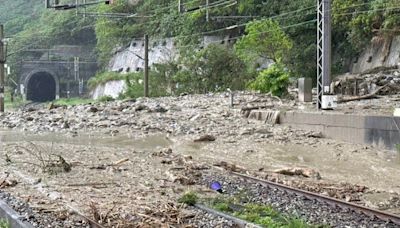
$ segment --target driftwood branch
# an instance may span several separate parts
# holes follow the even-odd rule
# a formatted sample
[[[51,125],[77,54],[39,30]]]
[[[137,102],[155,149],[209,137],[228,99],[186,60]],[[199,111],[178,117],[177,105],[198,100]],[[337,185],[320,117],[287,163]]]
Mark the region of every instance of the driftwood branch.
[[[374,91],[372,93],[360,96],[356,96],[352,97],[344,98],[343,97],[338,99],[338,103],[346,103],[346,102],[362,100],[375,98],[376,96],[380,91],[388,86],[388,83],[387,85],[380,87]]]
[[[277,100],[281,104],[283,104],[282,100],[278,97],[271,94],[273,93],[270,92],[266,94],[262,97],[258,97],[248,102],[247,103],[247,104],[254,103],[270,102],[271,97],[272,98]],[[265,99],[265,97],[267,97],[270,99]]]
[[[260,109],[267,109],[272,108],[275,106],[273,105],[263,105],[261,106],[245,107],[243,107],[242,106],[241,111],[248,111]]]

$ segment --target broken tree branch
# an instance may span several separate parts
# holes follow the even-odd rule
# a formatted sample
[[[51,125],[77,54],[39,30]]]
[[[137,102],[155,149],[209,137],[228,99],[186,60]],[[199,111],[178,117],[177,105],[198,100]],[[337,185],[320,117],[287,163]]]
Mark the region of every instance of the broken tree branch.
[[[371,93],[366,95],[350,97],[348,98],[343,98],[343,97],[338,99],[338,103],[346,103],[346,102],[362,100],[367,99],[371,99],[375,97],[376,97],[377,93],[381,92],[380,91],[388,86],[388,84],[384,86],[382,86],[380,87]]]
[[[261,106],[245,107],[243,107],[242,106],[241,111],[248,111],[260,109],[267,109],[272,108],[275,106],[273,105],[263,105]]]
[[[112,166],[118,166],[130,160],[128,159],[130,158],[124,158],[126,159],[122,159],[113,163]]]
[[[91,187],[95,186],[108,185],[117,185],[117,183],[113,182],[106,182],[102,183],[98,182],[100,183],[84,183],[68,184],[64,186],[71,187],[80,187],[93,186]]]

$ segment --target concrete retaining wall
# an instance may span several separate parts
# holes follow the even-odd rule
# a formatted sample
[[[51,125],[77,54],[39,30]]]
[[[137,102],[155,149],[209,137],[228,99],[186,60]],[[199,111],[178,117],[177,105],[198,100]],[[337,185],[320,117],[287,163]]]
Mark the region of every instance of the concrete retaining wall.
[[[125,81],[121,80],[119,81],[110,81],[106,83],[103,85],[98,85],[91,93],[91,97],[94,99],[98,99],[104,96],[110,96],[114,98],[115,99],[122,93],[126,91],[126,85]]]
[[[346,141],[354,143],[369,144],[388,149],[395,149],[397,144],[400,144],[400,121],[400,117],[380,116],[366,116],[337,114],[314,113],[288,112],[280,115],[280,123],[307,130],[313,130],[322,132],[327,137]]]
[[[322,132],[325,137],[346,141],[353,143],[368,144],[374,145],[382,148],[394,150],[397,144],[400,144],[400,117],[382,116],[364,116],[340,114],[293,112],[280,113],[279,123],[301,129],[317,131]],[[269,111],[255,111],[252,112],[267,112]],[[257,116],[264,116],[266,115],[258,114]]]

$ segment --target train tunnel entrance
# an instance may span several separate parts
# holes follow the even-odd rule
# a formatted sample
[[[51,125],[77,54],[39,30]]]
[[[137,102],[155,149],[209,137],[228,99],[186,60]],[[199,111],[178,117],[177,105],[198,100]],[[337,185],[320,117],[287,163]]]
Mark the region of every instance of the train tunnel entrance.
[[[27,83],[27,100],[33,101],[36,102],[40,102],[51,101],[56,99],[56,82],[54,78],[50,73],[44,72],[39,72],[32,75]]]

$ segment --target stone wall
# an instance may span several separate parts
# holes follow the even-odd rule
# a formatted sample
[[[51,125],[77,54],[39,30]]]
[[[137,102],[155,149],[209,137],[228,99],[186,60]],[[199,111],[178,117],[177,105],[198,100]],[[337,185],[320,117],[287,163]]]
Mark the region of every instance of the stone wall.
[[[356,74],[364,73],[383,68],[395,68],[400,66],[400,36],[397,36],[391,39],[374,38],[369,47],[363,51],[357,60],[353,65],[351,69],[351,73]]]

